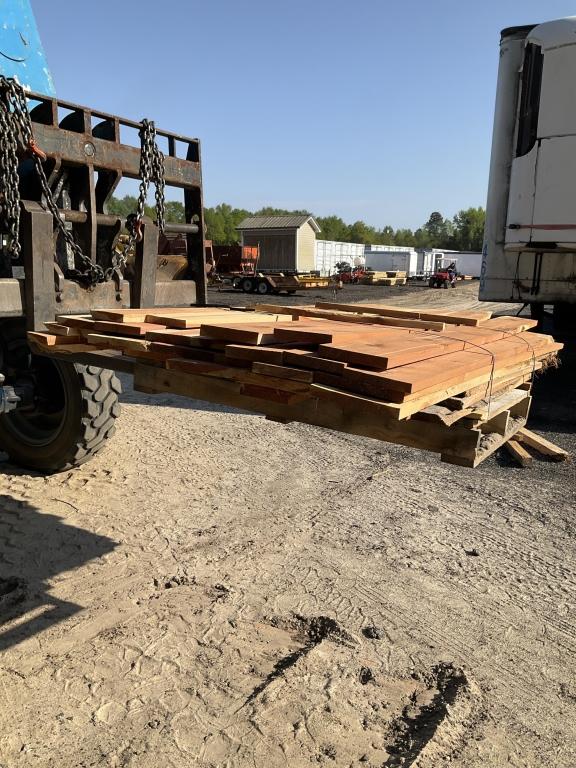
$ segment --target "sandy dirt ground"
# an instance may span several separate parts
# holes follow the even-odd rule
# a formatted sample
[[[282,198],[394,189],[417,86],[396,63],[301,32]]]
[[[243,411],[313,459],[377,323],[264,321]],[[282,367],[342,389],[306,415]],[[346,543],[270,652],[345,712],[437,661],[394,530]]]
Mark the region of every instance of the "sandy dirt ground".
[[[0,462],[0,719],[0,766],[49,768],[185,768],[334,766],[340,768],[552,766],[570,768],[576,764],[576,631],[574,623],[576,477],[573,464],[537,462],[529,469],[515,468],[501,452],[473,471],[444,465],[432,454],[301,425],[282,426],[255,415],[169,396],[155,397],[133,393],[126,378],[123,411],[114,440],[95,460],[75,471],[47,477],[26,473]],[[566,352],[564,366],[545,375],[538,384],[532,426],[571,451],[575,449],[575,357]],[[407,304],[447,301],[443,291],[346,293],[340,299],[385,298]],[[474,286],[449,299],[473,306]],[[239,303],[237,295],[214,294],[213,300]]]

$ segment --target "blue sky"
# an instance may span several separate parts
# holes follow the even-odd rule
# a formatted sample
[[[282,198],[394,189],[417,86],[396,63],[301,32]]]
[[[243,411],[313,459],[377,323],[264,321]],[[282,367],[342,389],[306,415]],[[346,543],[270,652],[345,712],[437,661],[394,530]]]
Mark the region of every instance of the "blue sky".
[[[253,210],[264,205],[308,209],[319,215],[334,213],[351,222],[360,218],[375,226],[418,227],[434,209],[450,216],[463,207],[485,204],[500,30],[506,26],[533,23],[576,13],[576,4],[562,0],[438,0],[434,2],[407,0],[292,0],[286,4],[265,0],[168,0],[164,4],[131,0],[101,0],[96,4],[75,0],[31,0],[59,97],[135,119],[149,117],[165,128],[202,139],[205,205],[223,202]]]

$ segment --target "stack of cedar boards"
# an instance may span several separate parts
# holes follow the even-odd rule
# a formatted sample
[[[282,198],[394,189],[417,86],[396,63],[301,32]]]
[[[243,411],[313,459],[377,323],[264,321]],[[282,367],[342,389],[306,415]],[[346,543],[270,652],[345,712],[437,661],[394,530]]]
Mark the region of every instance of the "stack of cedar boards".
[[[534,372],[553,362],[560,347],[551,337],[528,331],[536,324],[528,318],[492,317],[490,312],[433,311],[392,307],[324,303],[311,307],[260,305],[254,311],[202,308],[99,310],[84,316],[60,316],[55,323],[47,323],[47,332],[28,334],[37,351],[76,362],[131,372],[136,390],[152,393],[168,392],[259,412],[278,422],[296,421],[436,452],[444,461],[473,467],[524,429],[531,401],[530,387]]]
[[[406,272],[394,271],[380,271],[366,270],[362,279],[362,284],[381,285],[405,285],[407,280],[406,277]]]

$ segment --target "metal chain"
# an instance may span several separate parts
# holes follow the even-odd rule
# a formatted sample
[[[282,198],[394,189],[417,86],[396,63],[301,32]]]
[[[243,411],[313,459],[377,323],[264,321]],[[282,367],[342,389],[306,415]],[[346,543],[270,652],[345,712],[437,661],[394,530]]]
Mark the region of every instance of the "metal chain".
[[[13,127],[11,113],[5,104],[0,104],[0,215],[3,223],[9,234],[8,251],[13,261],[19,260],[21,249],[19,238],[20,207],[19,188],[18,163],[17,153],[18,149],[17,137]]]
[[[127,226],[129,233],[129,239],[122,253],[116,257],[115,265],[122,268],[125,264],[129,253],[141,236],[141,223],[145,213],[145,205],[150,184],[154,183],[156,188],[155,193],[157,224],[160,231],[164,234],[165,224],[165,181],[164,156],[158,147],[156,140],[156,131],[154,122],[143,118],[139,133],[141,141],[140,184],[136,212],[128,217]]]
[[[16,80],[0,75],[0,88],[5,96],[0,104],[0,210],[10,234],[10,252],[14,260],[19,258],[21,251],[19,238],[20,202],[18,168],[18,141],[32,157],[42,190],[46,206],[53,215],[57,228],[79,262],[85,267],[85,271],[71,270],[71,276],[92,285],[109,280],[117,269],[125,266],[129,252],[141,235],[140,231],[149,185],[152,180],[156,186],[156,208],[159,229],[163,232],[165,223],[164,188],[164,157],[156,143],[156,130],[153,122],[143,119],[140,131],[141,142],[140,191],[136,213],[127,224],[130,232],[129,242],[121,255],[112,254],[112,267],[105,270],[85,255],[62,220],[47,179],[42,163],[46,156],[37,146],[35,142],[24,89]]]
[[[4,91],[6,101],[3,110],[7,131],[1,138],[10,135],[13,140],[11,151],[19,138],[21,146],[31,155],[44,197],[45,205],[52,214],[59,231],[79,262],[86,268],[84,272],[72,271],[72,275],[93,285],[105,279],[104,270],[85,255],[62,220],[47,179],[42,163],[45,156],[35,143],[25,92],[21,85],[13,79],[0,76],[0,85]],[[18,214],[15,218],[19,224],[20,201],[18,181],[11,193],[12,200],[17,202]],[[18,230],[16,230],[16,235],[11,252],[20,254]],[[18,164],[17,155],[13,155],[8,165]],[[11,215],[14,216],[14,210],[10,210]],[[14,234],[11,226],[11,237]]]

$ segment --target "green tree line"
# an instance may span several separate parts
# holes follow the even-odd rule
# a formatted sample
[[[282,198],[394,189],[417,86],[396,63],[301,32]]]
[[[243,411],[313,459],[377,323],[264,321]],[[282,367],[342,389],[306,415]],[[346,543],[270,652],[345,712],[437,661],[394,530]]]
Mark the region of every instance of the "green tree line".
[[[466,251],[482,251],[485,214],[483,207],[471,207],[460,211],[451,218],[446,218],[438,211],[432,212],[425,224],[415,230],[407,228],[395,229],[391,226],[373,227],[360,220],[349,225],[339,216],[314,216],[322,231],[316,236],[320,239],[369,244],[398,245],[419,248],[442,248]],[[205,208],[206,237],[216,244],[232,244],[239,241],[239,234],[236,228],[243,219],[251,215],[272,215],[309,214],[306,210],[289,210],[267,207],[253,212],[223,203],[214,207]],[[113,197],[108,206],[110,213],[125,216],[136,211],[136,197],[126,196],[120,199]],[[184,221],[184,206],[176,201],[166,201],[166,220],[175,222]],[[146,215],[155,218],[154,208],[146,205]]]

